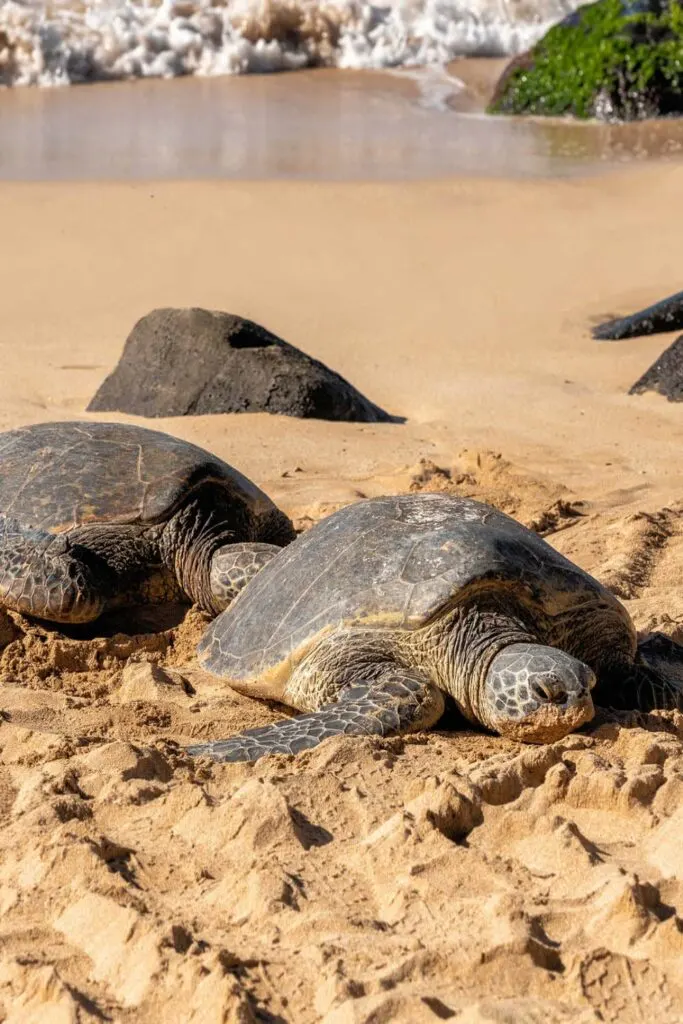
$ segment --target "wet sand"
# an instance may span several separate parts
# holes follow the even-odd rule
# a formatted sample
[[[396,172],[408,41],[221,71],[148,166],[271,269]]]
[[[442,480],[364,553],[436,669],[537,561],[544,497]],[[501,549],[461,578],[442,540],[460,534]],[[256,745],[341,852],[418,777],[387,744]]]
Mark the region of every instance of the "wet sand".
[[[368,1024],[431,1024],[448,1018],[463,1024],[680,1023],[683,1000],[683,877],[681,873],[682,715],[603,716],[581,733],[546,747],[525,747],[445,722],[431,733],[402,740],[336,739],[298,757],[213,767],[191,763],[181,745],[273,721],[282,710],[239,696],[197,668],[193,650],[206,621],[194,610],[100,625],[80,638],[12,616],[0,623],[0,1018],[9,1024],[44,1022]],[[201,305],[250,316],[333,367],[406,424],[350,425],[253,415],[146,421],[213,449],[265,487],[303,529],[342,503],[367,495],[424,489],[470,495],[495,504],[543,533],[548,541],[604,581],[625,602],[641,632],[657,628],[683,641],[683,491],[681,407],[654,395],[628,397],[627,389],[672,337],[598,344],[588,334],[596,318],[634,309],[681,288],[683,238],[678,221],[683,165],[664,163],[580,178],[535,181],[457,177],[415,182],[120,181],[1,184],[0,429],[40,420],[77,418],[118,356],[134,320],[157,305]]]
[[[483,117],[485,105],[504,60],[455,61],[446,72],[352,72],[320,70],[284,74],[162,81],[152,80],[58,89],[20,89],[0,91],[0,180],[248,179],[411,180],[462,174],[507,177],[556,177],[591,174],[627,162],[676,157],[683,151],[683,127],[674,122],[611,126]]]

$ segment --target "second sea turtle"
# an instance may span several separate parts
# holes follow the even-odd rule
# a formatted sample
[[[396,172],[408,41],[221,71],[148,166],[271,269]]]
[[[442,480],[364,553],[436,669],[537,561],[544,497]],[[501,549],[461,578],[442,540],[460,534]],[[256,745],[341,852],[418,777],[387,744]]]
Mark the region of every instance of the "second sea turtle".
[[[296,535],[289,518],[254,484],[234,468],[203,449],[167,434],[129,424],[79,421],[36,424],[0,434],[0,604],[29,616],[61,623],[81,623],[95,620],[104,610],[119,605],[189,600],[214,616],[224,609],[251,577]]]

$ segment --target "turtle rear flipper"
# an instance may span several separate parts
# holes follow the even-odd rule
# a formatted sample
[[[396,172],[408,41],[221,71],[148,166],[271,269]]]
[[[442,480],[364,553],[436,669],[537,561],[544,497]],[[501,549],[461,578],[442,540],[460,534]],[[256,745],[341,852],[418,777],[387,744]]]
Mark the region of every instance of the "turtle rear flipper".
[[[206,756],[219,762],[254,761],[267,754],[295,754],[318,745],[329,737],[341,735],[354,736],[365,735],[388,736],[427,729],[436,723],[443,713],[445,701],[442,692],[418,673],[405,670],[397,666],[386,666],[379,677],[371,682],[360,681],[340,690],[338,701],[319,710],[264,727],[248,730],[229,739],[188,747],[188,753],[196,757]]]
[[[25,529],[10,518],[0,516],[0,602],[13,610],[32,617],[56,622],[83,623],[96,619],[102,612],[112,592],[114,575],[103,560],[81,545],[71,543],[66,536],[53,534],[37,529]]]

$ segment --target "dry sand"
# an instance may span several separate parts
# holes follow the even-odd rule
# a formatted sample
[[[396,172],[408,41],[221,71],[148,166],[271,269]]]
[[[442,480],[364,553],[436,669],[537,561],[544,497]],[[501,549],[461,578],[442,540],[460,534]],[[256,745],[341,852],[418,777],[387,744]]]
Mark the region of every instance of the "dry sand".
[[[232,693],[192,664],[203,617],[171,608],[168,615],[121,620],[81,638],[10,617],[0,624],[8,641],[0,660],[0,1019],[13,1024],[87,1021],[378,1024],[382,1022],[671,1022],[683,1020],[683,717],[599,719],[590,729],[548,747],[528,748],[480,734],[442,730],[400,741],[334,740],[295,759],[276,757],[254,765],[194,766],[181,744],[271,721],[283,712]],[[367,495],[422,488],[446,489],[489,500],[544,533],[550,542],[607,583],[627,604],[639,627],[683,635],[683,489],[681,408],[655,396],[627,397],[626,390],[670,340],[667,336],[606,345],[590,341],[588,327],[597,317],[630,310],[681,288],[683,166],[671,164],[585,180],[535,183],[475,180],[404,184],[103,184],[1,185],[0,429],[40,420],[78,417],[118,354],[134,320],[155,306],[196,304],[250,316],[336,368],[379,404],[409,419],[404,425],[352,426],[245,415],[157,421],[153,424],[210,447],[263,485],[304,527],[337,505]]]

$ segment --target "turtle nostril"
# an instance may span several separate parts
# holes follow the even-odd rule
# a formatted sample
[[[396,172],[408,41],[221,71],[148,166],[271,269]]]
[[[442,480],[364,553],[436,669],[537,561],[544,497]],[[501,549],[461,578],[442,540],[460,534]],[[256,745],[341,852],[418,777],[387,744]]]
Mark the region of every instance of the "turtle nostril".
[[[563,685],[554,680],[543,680],[539,681],[534,681],[531,685],[531,691],[538,700],[543,703],[562,704],[566,703],[568,696],[566,689]]]

